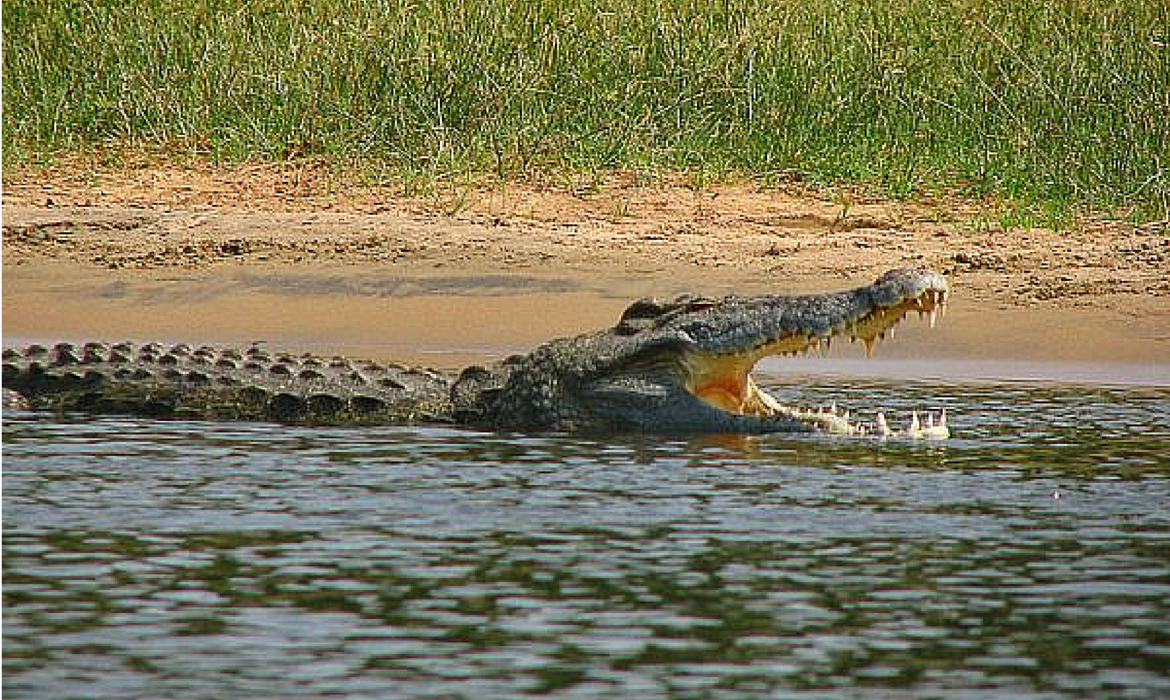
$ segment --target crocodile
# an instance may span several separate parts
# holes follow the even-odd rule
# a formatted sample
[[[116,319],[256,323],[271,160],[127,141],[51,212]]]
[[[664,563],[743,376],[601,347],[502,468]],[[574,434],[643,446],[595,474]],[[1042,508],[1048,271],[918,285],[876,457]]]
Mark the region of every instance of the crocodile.
[[[322,424],[388,424],[447,423],[502,430],[539,431],[615,431],[661,433],[735,433],[818,432],[939,438],[949,436],[945,413],[895,432],[879,412],[871,422],[855,421],[844,411],[787,407],[758,386],[750,372],[764,356],[801,354],[827,346],[837,336],[863,341],[867,353],[909,313],[917,312],[931,321],[945,308],[949,286],[944,276],[926,269],[892,269],[867,285],[841,292],[792,296],[679,297],[669,301],[642,299],[631,303],[613,328],[544,343],[528,354],[513,356],[491,366],[474,365],[454,374],[371,361],[278,352],[260,344],[239,348],[132,342],[38,345],[3,350],[3,380],[6,404],[41,410],[218,420],[225,419]]]

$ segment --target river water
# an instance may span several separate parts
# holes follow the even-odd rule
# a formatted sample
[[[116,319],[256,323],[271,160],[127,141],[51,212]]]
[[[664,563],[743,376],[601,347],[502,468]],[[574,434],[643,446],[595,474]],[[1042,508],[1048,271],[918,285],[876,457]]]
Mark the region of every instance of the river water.
[[[493,434],[446,428],[322,428],[6,414],[3,426],[4,688],[11,698],[259,697],[506,698],[551,692],[559,697],[796,698],[1167,698],[1170,689],[1170,388],[806,379],[772,388],[782,399],[811,396],[862,412],[877,404],[896,414],[947,407],[956,436],[940,443],[778,436],[745,439]]]

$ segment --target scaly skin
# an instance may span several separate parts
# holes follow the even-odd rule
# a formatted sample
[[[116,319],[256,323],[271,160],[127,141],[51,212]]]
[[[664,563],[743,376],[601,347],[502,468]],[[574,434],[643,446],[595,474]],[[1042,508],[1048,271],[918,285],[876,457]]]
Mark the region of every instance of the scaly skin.
[[[945,303],[948,286],[943,276],[923,269],[887,272],[874,283],[845,292],[798,296],[729,297],[721,299],[684,297],[665,303],[643,299],[631,305],[614,328],[544,344],[527,355],[513,357],[492,367],[469,367],[454,379],[433,371],[344,359],[274,353],[258,346],[244,349],[97,343],[4,350],[3,371],[6,403],[38,409],[195,418],[343,424],[454,423],[502,429],[663,432],[752,433],[821,431],[845,434],[893,434],[879,413],[872,427],[850,422],[847,416],[784,406],[758,388],[748,373],[764,356],[805,352],[839,335],[862,339],[868,349],[911,310],[933,317]],[[910,437],[947,437],[946,426],[929,421],[907,431]]]

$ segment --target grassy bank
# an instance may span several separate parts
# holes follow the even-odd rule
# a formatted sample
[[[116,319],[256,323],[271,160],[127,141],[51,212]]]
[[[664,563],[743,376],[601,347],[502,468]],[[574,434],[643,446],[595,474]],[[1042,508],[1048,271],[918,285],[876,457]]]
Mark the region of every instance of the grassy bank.
[[[1170,198],[1170,14],[1164,0],[932,0],[783,0],[777,3],[664,0],[415,2],[315,0],[301,2],[5,0],[4,7],[4,169],[34,164],[59,153],[109,144],[194,153],[228,161],[320,154],[344,163],[374,163],[410,171],[522,173],[536,169],[653,168],[802,176],[819,183],[873,183],[896,195],[953,187],[1055,211],[1136,207],[1140,216],[1166,216]]]

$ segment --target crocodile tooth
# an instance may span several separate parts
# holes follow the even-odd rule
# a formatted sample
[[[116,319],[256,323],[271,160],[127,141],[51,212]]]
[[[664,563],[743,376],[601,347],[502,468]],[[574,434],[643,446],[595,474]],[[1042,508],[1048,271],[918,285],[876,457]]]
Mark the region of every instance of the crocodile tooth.
[[[876,342],[874,338],[864,338],[863,341],[865,345],[866,352],[867,358],[872,358],[874,354],[874,349]]]
[[[884,436],[890,436],[893,432],[890,428],[886,419],[883,413],[879,412],[875,418],[876,429],[879,435]]]

